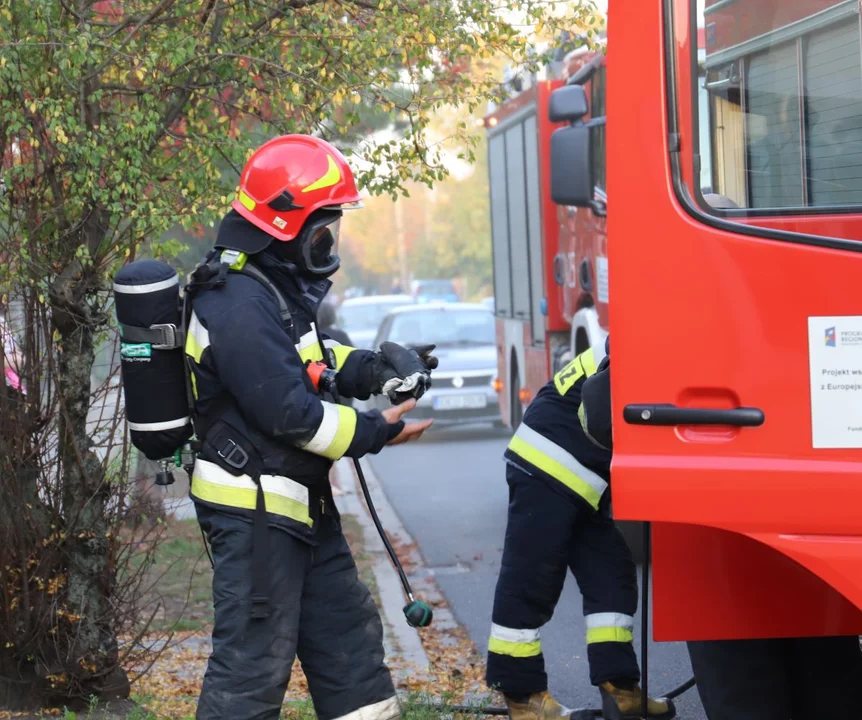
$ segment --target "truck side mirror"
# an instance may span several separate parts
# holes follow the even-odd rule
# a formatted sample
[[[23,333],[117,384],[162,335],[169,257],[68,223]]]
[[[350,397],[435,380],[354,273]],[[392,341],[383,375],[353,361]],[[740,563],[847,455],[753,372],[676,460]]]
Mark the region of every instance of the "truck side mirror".
[[[551,93],[549,103],[549,118],[552,123],[566,122],[573,123],[583,118],[589,111],[585,90],[582,85],[569,85],[557,89]]]
[[[592,208],[594,204],[594,186],[592,170],[589,128],[582,121],[572,126],[558,129],[551,136],[551,199],[557,205]]]
[[[551,197],[555,204],[572,207],[589,207],[599,213],[599,209],[594,201],[594,186],[589,125],[582,120],[589,110],[586,93],[582,85],[569,85],[560,88],[551,93],[549,105],[549,119],[553,122],[569,122],[570,126],[558,129],[551,135]]]

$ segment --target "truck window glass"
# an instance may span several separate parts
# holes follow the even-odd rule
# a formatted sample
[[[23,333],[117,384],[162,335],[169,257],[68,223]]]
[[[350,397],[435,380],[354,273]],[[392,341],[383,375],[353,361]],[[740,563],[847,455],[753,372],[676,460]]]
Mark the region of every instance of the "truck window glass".
[[[510,257],[513,268],[517,268],[519,273],[527,271],[529,267],[527,209],[527,194],[525,171],[525,150],[524,127],[521,122],[508,128],[505,132],[507,178],[508,188],[508,210]],[[527,320],[531,317],[529,278],[526,282],[514,282],[512,288],[513,314],[519,318]]]
[[[602,124],[590,128],[591,150],[591,155],[595,185],[603,193],[606,189],[605,138],[607,128]],[[596,70],[591,80],[591,91],[590,112],[592,118],[601,118],[605,116],[605,81],[606,69],[603,65]]]
[[[529,255],[530,290],[532,339],[535,345],[544,344],[546,327],[542,306],[544,296],[543,263],[541,219],[542,215],[541,206],[542,192],[539,168],[539,156],[537,119],[534,114],[524,121],[525,161]]]
[[[509,228],[507,210],[507,179],[504,135],[499,134],[490,138],[488,142],[489,164],[489,179],[491,202],[491,214],[495,300],[495,313],[505,317],[512,317],[512,295],[511,268],[509,250]]]
[[[700,191],[712,207],[744,208],[748,217],[837,212],[862,205],[862,40],[858,2],[843,0],[761,0],[746,2],[719,0],[692,0],[697,22],[698,78],[695,117],[699,129]]]

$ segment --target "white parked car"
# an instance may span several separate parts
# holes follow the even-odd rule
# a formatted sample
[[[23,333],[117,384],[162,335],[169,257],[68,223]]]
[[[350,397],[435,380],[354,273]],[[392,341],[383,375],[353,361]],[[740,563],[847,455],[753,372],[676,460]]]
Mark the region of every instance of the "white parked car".
[[[348,334],[354,347],[369,350],[382,321],[389,311],[401,306],[413,304],[413,300],[409,295],[401,295],[381,295],[351,298],[344,301],[337,310],[337,324],[339,328]]]
[[[383,321],[373,344],[375,350],[386,340],[405,346],[429,344],[437,345],[434,354],[439,358],[439,367],[432,372],[432,387],[418,402],[416,408],[408,414],[408,420],[418,420],[433,417],[437,426],[473,423],[492,423],[502,425],[497,394],[494,388],[497,371],[494,316],[481,304],[445,303],[401,307],[392,311]],[[373,401],[375,407],[382,410],[391,406],[386,396],[376,396]]]

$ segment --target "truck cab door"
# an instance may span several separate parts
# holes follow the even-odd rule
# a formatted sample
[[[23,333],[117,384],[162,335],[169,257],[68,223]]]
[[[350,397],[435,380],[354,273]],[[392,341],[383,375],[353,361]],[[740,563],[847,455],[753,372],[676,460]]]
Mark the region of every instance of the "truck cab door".
[[[777,13],[761,16],[747,39],[742,3],[715,3],[715,11],[694,18],[696,2],[669,0],[627,5],[625,21],[612,22],[608,69],[608,187],[615,204],[608,217],[614,426],[613,497],[616,518],[652,521],[656,639],[705,639],[858,634],[862,631],[862,311],[862,55],[857,4],[840,3],[827,23]],[[709,118],[699,117],[693,58],[699,49],[712,88]],[[698,154],[710,154],[713,187],[707,189],[696,174]],[[699,122],[712,122],[709,147],[697,147]],[[715,126],[718,113],[740,115],[738,122]],[[724,32],[737,34],[730,50],[718,48]],[[829,53],[844,42],[847,57]],[[828,62],[830,72],[817,74],[819,65]]]

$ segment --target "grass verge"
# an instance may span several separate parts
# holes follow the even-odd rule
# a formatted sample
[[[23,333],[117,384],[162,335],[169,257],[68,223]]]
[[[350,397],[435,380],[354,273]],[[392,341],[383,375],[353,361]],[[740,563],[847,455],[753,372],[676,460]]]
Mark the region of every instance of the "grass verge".
[[[211,592],[212,571],[206,552],[199,526],[196,520],[177,520],[169,519],[161,540],[156,548],[153,564],[148,570],[144,607],[155,608],[158,603],[160,608],[154,619],[152,630],[178,632],[202,630],[210,627],[213,622]]]

